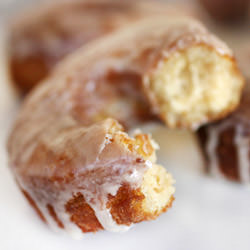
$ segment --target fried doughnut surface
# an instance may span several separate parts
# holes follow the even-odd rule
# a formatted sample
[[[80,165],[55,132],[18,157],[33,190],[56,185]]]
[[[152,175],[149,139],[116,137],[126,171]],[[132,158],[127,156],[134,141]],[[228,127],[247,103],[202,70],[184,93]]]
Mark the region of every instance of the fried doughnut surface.
[[[52,118],[48,120],[35,129],[30,127],[30,132],[25,140],[19,141],[20,137],[15,136],[11,141],[18,147],[9,147],[9,151],[18,162],[12,165],[18,184],[42,217],[53,228],[60,227],[72,234],[78,233],[76,225],[84,232],[91,232],[103,229],[116,232],[127,230],[131,224],[145,220],[153,219],[169,207],[173,199],[174,188],[172,187],[173,181],[171,175],[167,174],[164,168],[155,164],[154,147],[148,135],[138,134],[133,138],[129,138],[127,134],[123,132],[121,126],[114,120],[108,119],[85,128],[69,117],[57,120]],[[27,130],[21,122],[16,129],[21,133]],[[22,151],[22,146],[27,149]]]
[[[250,74],[249,70],[250,66],[250,51],[249,46],[245,46],[237,51],[237,58],[242,71],[247,80],[247,83],[243,91],[243,95],[239,107],[229,116],[217,122],[202,127],[198,132],[198,138],[201,144],[203,154],[207,171],[218,177],[220,177],[237,182],[248,183],[250,182],[250,162],[249,158],[250,138],[250,108],[249,110],[250,102]]]
[[[75,77],[84,78],[87,83],[87,91],[80,92],[76,90],[78,96],[82,93],[96,93],[87,99],[89,100],[98,96],[90,105],[102,110],[103,105],[95,105],[101,98],[96,88],[104,87],[106,93],[102,94],[103,99],[107,94],[107,86],[115,79],[117,89],[120,82],[124,83],[125,95],[129,100],[125,100],[121,106],[130,104],[134,107],[144,106],[148,102],[149,106],[138,112],[143,113],[143,117],[147,117],[147,113],[159,117],[171,128],[188,128],[195,129],[209,121],[220,119],[235,109],[239,102],[244,83],[244,79],[239,71],[231,51],[224,43],[208,32],[202,24],[191,18],[170,17],[166,18],[149,18],[135,23],[131,26],[84,47],[71,56],[54,71],[63,72],[74,65],[75,71]],[[114,105],[105,106],[105,111],[100,111],[101,114],[106,113],[114,114]],[[130,119],[119,118],[124,125]],[[115,108],[118,116],[126,114]],[[82,116],[86,117],[86,111],[90,116],[90,111],[86,109],[81,109],[85,112]],[[76,55],[83,53],[85,58]],[[124,108],[125,113],[130,109]],[[121,98],[115,101],[116,105]],[[141,96],[138,100],[136,96]]]
[[[13,21],[11,26],[10,43],[9,47],[10,55],[10,72],[15,83],[23,92],[27,92],[41,80],[45,78],[54,67],[60,60],[71,52],[83,45],[93,40],[145,17],[165,15],[188,15],[192,14],[192,10],[179,6],[178,8],[173,5],[156,2],[125,0],[127,1],[105,0],[75,0],[71,1],[65,0],[59,0],[52,3],[33,8],[22,14]]]
[[[172,177],[160,166],[155,163],[155,144],[148,135],[137,133],[133,138],[127,135],[117,121],[129,128],[142,119],[138,114],[142,106],[148,116],[155,115],[172,127],[181,127],[194,128],[210,119],[216,119],[231,111],[238,103],[243,82],[230,52],[226,45],[213,36],[199,23],[189,18],[166,17],[160,18],[146,19],[82,48],[70,56],[56,68],[52,75],[43,82],[25,99],[8,141],[8,149],[10,166],[22,190],[44,220],[52,226],[64,228],[68,232],[79,228],[84,232],[91,232],[103,229],[114,231],[126,230],[133,223],[156,218],[172,204],[174,191]],[[209,97],[218,105],[206,105],[202,102],[209,102]],[[190,101],[194,95],[195,100],[191,105]],[[219,74],[223,69],[223,75]],[[145,109],[144,101],[147,105]]]
[[[207,166],[207,170],[216,176],[239,182],[248,183],[250,182],[250,163],[249,159],[250,137],[250,112],[249,108],[250,102],[250,82],[248,82],[244,90],[242,99],[239,107],[230,116],[223,119],[222,120],[203,127],[198,131],[199,138],[205,158],[205,163]]]

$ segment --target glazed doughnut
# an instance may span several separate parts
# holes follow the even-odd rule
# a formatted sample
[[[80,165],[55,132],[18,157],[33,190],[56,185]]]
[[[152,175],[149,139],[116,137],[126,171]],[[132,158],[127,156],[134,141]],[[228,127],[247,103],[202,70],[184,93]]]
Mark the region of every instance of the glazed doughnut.
[[[244,90],[242,99],[239,108],[232,114],[228,117],[222,120],[203,127],[198,131],[198,133],[206,163],[206,168],[212,175],[239,182],[250,183],[250,177],[249,151],[250,141],[250,134],[249,125],[250,113],[249,109],[250,101],[250,81]]]
[[[98,116],[113,117],[115,111],[118,116],[126,116],[118,118],[124,125],[134,119],[139,120],[131,115],[139,107],[143,108],[138,113],[148,113],[149,116],[157,116],[171,128],[182,128],[195,129],[209,121],[220,119],[234,110],[238,105],[244,83],[244,80],[238,68],[231,51],[223,42],[208,32],[201,23],[191,18],[172,17],[164,18],[158,18],[154,23],[151,18],[141,22],[133,23],[136,32],[141,33],[136,38],[130,32],[132,25],[113,36],[103,39],[103,43],[94,42],[78,51],[84,53],[85,71],[89,78],[93,79],[97,72],[102,76],[94,81],[102,82],[98,88],[102,88],[102,98],[96,93],[89,98],[88,91],[83,91],[91,106],[99,109]],[[83,64],[82,58],[74,55],[55,71],[65,72],[74,64]],[[120,89],[110,98],[109,96],[107,102],[111,103],[114,98],[115,105],[110,104],[103,109],[104,105],[96,105],[100,98],[105,99],[108,93],[115,91],[108,86],[112,83]],[[122,92],[126,99],[120,105],[121,97],[117,98],[117,92]],[[133,106],[133,110],[127,115],[129,108],[117,109],[117,102],[119,107],[128,106]],[[123,37],[128,42],[120,48],[116,48],[117,44],[122,42]],[[96,90],[91,81],[87,86],[87,90]],[[89,111],[84,113],[84,117],[93,115]],[[91,59],[94,65],[89,69]],[[148,103],[147,109],[143,110],[147,101]],[[95,115],[95,120],[101,119]],[[105,44],[97,47],[96,44]],[[142,115],[147,119],[147,114]],[[165,26],[161,25],[161,19]],[[140,101],[136,97],[140,95]],[[148,37],[146,41],[143,36]],[[158,30],[149,30],[154,28]]]
[[[74,1],[63,0],[33,8],[15,18],[10,28],[11,32],[9,41],[10,61],[10,72],[13,79],[16,84],[23,92],[27,92],[41,80],[45,78],[54,66],[64,57],[71,52],[90,41],[135,21],[135,20],[150,16],[169,15],[192,15],[192,9],[175,6],[158,2],[142,1],[93,0],[72,0]]]
[[[239,107],[230,116],[215,123],[210,124],[203,127],[198,131],[198,137],[201,145],[207,171],[217,177],[239,182],[246,183],[250,183],[250,164],[249,159],[250,137],[250,126],[249,128],[250,112],[249,108],[250,104],[250,76],[249,72],[250,64],[250,49],[245,48],[237,51],[237,56],[241,70],[247,79],[247,83],[244,89],[242,98]]]
[[[149,135],[138,133],[133,137],[129,137],[122,129],[117,120],[128,129],[140,120],[137,110],[141,110],[142,100],[148,103],[148,116],[156,116],[171,127],[180,127],[195,128],[208,120],[219,118],[234,109],[240,98],[243,80],[227,46],[212,35],[198,22],[190,18],[167,17],[169,18],[149,18],[113,33],[80,49],[65,59],[48,78],[33,90],[24,101],[8,141],[8,150],[10,166],[21,189],[42,218],[48,223],[69,231],[76,226],[84,232],[91,232],[103,229],[114,231],[126,230],[129,226],[140,221],[154,219],[170,206],[173,200],[173,179],[155,160],[155,144]]]
[[[12,164],[19,186],[25,195],[36,209],[42,219],[50,225],[55,230],[59,227],[64,229],[74,237],[79,237],[78,227],[84,232],[92,232],[104,229],[115,232],[127,230],[134,223],[155,218],[169,207],[172,203],[174,190],[172,177],[160,166],[155,164],[154,144],[148,135],[136,134],[134,138],[130,138],[122,131],[122,127],[112,119],[107,119],[88,127],[81,126],[70,117],[63,117],[57,124],[53,121],[53,129],[44,133],[39,131],[41,127],[34,130],[34,124],[30,124],[30,133],[24,141],[20,142],[18,137],[11,139],[14,143],[20,143],[27,149],[23,151],[18,146],[14,150],[10,145],[10,152],[18,162]],[[16,130],[18,134],[26,130],[20,122]],[[51,125],[51,121],[46,121],[46,125]]]

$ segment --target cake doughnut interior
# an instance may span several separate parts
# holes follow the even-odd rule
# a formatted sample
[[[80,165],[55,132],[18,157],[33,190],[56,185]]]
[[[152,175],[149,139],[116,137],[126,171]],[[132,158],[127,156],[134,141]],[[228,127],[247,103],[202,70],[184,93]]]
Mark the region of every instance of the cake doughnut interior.
[[[113,44],[112,51],[104,50],[105,45],[101,46],[94,46],[97,42],[82,48],[86,58],[92,58],[93,54],[98,52],[98,63],[88,71],[91,80],[96,71],[100,72],[100,68],[108,62],[109,66],[100,73],[103,77],[94,80],[103,84],[104,72],[112,72],[119,80],[129,75],[130,79],[126,81],[126,86],[138,86],[135,91],[125,94],[125,104],[131,103],[131,95],[136,107],[146,106],[139,111],[145,119],[156,117],[162,120],[169,128],[186,128],[195,130],[200,126],[210,121],[221,119],[234,110],[239,103],[244,81],[230,49],[221,41],[212,35],[198,22],[190,18],[170,17],[164,24],[164,18],[159,17],[154,23],[151,18],[137,22],[133,25],[136,31],[149,39],[134,38],[130,38],[131,26],[122,30],[123,35],[117,31],[111,36],[106,37],[103,44]],[[72,56],[68,63],[59,65],[61,72],[71,66],[69,62],[76,65],[81,62]],[[120,43],[123,36],[127,40],[127,44],[116,49],[115,44]],[[136,51],[133,55],[129,57],[131,50]],[[140,100],[131,93],[140,96]],[[106,79],[107,86],[111,79]],[[154,49],[155,45],[159,50]],[[115,105],[120,101],[116,100]],[[116,87],[121,85],[117,83]]]
[[[230,50],[196,23],[187,21],[189,25],[177,28],[175,34],[168,38],[165,51],[161,61],[157,63],[157,68],[144,79],[150,90],[147,92],[154,92],[154,98],[152,93],[151,100],[154,104],[154,111],[149,114],[147,105],[145,101],[138,101],[136,105],[140,103],[142,108],[138,112],[141,118],[146,119],[159,114],[169,127],[185,127],[195,129],[205,122],[223,117],[237,106],[239,99],[239,93],[242,86],[242,79],[240,79]],[[189,9],[178,8],[174,5],[159,3],[125,1],[103,0],[95,0],[90,2],[86,0],[68,2],[64,1],[46,6],[42,6],[31,15],[24,13],[14,21],[11,27],[10,46],[10,72],[14,81],[23,91],[27,92],[50,73],[60,60],[84,44],[141,20],[151,17],[169,16],[183,18],[181,17],[195,14]],[[120,106],[134,105],[134,101],[124,99],[119,96]],[[111,113],[113,108],[121,114],[120,109],[110,105]],[[129,69],[129,73],[138,78],[137,73]],[[181,40],[180,45],[175,42]]]
[[[59,227],[75,237],[81,237],[81,232],[93,232],[103,229],[114,232],[128,230],[133,223],[154,219],[171,206],[175,189],[173,186],[174,180],[161,165],[156,164],[155,144],[149,135],[139,133],[130,138],[115,120],[107,119],[87,127],[77,126],[74,121],[63,121],[57,122],[52,117],[37,128],[30,128],[31,135],[20,141],[20,136],[11,138],[8,150],[12,156],[11,162],[18,160],[17,165],[13,165],[13,170],[17,179],[18,184],[42,219],[57,231]],[[22,133],[27,129],[21,122],[17,124],[16,131]],[[38,133],[36,129],[43,130],[35,141],[33,136]],[[27,148],[20,151],[19,145]]]
[[[191,8],[172,5],[159,2],[126,0],[128,1],[104,0],[62,0],[47,4],[42,4],[38,7],[36,6],[16,16],[10,25],[9,49],[10,53],[9,60],[10,73],[17,87],[25,94],[49,74],[60,60],[78,48],[87,43],[121,28],[136,21],[150,16],[189,15],[193,14]]]

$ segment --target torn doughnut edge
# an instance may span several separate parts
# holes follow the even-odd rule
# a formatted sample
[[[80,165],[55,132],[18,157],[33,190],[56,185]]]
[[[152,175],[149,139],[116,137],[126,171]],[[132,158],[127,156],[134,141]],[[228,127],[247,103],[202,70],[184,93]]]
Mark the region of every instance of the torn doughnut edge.
[[[153,112],[159,115],[170,128],[185,128],[195,130],[204,123],[220,119],[230,113],[238,106],[240,99],[242,90],[244,86],[244,79],[237,66],[234,57],[227,54],[220,54],[219,50],[203,43],[198,43],[193,47],[189,46],[183,49],[175,50],[174,47],[172,52],[162,55],[162,59],[158,62],[154,69],[144,77],[144,81],[145,91],[149,99],[153,104]]]
[[[108,194],[106,205],[106,210],[104,218],[99,218],[103,215],[98,214],[88,202],[84,199],[84,192],[75,192],[70,199],[67,199],[64,205],[65,210],[63,215],[57,213],[57,209],[51,204],[47,204],[45,208],[41,208],[33,196],[20,185],[21,189],[25,196],[36,211],[42,220],[49,224],[57,231],[57,227],[65,230],[74,238],[80,238],[83,236],[82,232],[94,232],[105,229],[110,231],[126,231],[135,223],[154,219],[171,207],[174,200],[174,195],[175,189],[173,185],[175,182],[172,176],[161,166],[155,163],[156,159],[155,151],[156,147],[156,143],[151,139],[151,135],[139,133],[134,135],[134,138],[128,136],[116,123],[109,132],[113,140],[118,141],[128,150],[138,155],[138,164],[145,161],[148,166],[142,177],[142,181],[138,187],[134,188],[128,183],[122,183],[115,195]],[[108,229],[103,221],[108,213],[112,218],[108,218],[108,224],[114,227],[112,230]],[[62,221],[60,218],[70,218]]]

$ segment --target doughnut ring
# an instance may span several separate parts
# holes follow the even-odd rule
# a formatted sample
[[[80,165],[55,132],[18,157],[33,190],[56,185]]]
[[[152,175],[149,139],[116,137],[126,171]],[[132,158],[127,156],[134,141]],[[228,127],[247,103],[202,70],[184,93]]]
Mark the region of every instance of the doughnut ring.
[[[44,221],[55,228],[61,228],[69,232],[93,232],[103,229],[111,231],[125,231],[133,224],[141,221],[154,219],[169,208],[174,198],[173,178],[164,168],[156,163],[155,150],[157,146],[149,135],[138,132],[131,137],[125,131],[134,126],[141,120],[141,109],[146,117],[155,117],[171,128],[180,128],[195,129],[209,121],[220,119],[234,110],[239,102],[244,82],[229,48],[221,41],[207,31],[203,25],[191,18],[169,17],[145,18],[84,46],[63,60],[46,79],[37,86],[27,97],[23,103],[8,140],[8,150],[10,167],[22,191]]]

